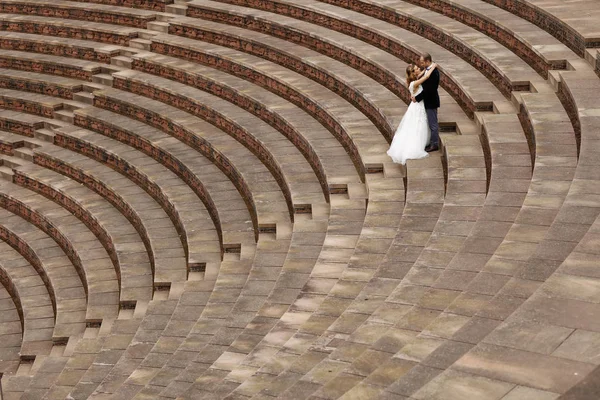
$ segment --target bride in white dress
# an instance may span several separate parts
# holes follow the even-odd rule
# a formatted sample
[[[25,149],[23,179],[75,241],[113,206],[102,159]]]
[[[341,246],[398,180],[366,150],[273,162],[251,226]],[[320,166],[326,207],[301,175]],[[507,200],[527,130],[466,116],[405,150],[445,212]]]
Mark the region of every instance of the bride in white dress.
[[[411,102],[394,135],[392,143],[387,153],[395,163],[405,164],[407,159],[418,159],[427,157],[429,153],[425,152],[425,148],[430,139],[430,132],[424,102]],[[407,80],[412,97],[418,95],[423,89],[421,85],[431,74],[436,67],[436,64],[432,64],[430,68],[424,74],[418,66],[409,63],[406,70]]]

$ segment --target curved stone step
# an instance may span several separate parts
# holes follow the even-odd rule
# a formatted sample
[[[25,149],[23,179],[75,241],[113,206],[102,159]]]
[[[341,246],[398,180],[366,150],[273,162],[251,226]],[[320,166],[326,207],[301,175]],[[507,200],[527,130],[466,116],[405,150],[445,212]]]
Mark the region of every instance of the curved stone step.
[[[155,99],[178,108],[198,117],[212,125],[219,128],[254,153],[276,178],[289,193],[296,210],[301,205],[322,206],[330,190],[325,184],[321,185],[309,164],[293,144],[284,140],[279,133],[261,120],[245,112],[236,106],[208,93],[162,78],[136,71],[126,71],[113,74],[114,86]]]
[[[7,69],[0,69],[0,87],[14,90],[37,93],[72,100],[73,94],[82,90],[84,84],[82,81],[69,78],[26,71],[22,71]]]
[[[550,34],[532,23],[527,25],[520,17],[488,3],[483,0],[467,0],[430,2],[419,0],[407,0],[407,1],[443,14],[481,31],[506,46],[525,61],[531,63],[532,67],[541,73],[547,75],[549,70],[564,70],[567,66],[567,60],[578,56]]]
[[[182,62],[176,58],[150,53],[146,53],[133,56],[133,69],[157,75],[195,87],[231,102],[254,114],[286,136],[304,155],[320,178],[324,180],[332,192],[337,185],[361,182],[351,161],[345,150],[326,129],[303,110],[280,97],[257,85],[215,69],[192,63]]]
[[[198,21],[194,19],[180,19],[170,23],[170,34],[196,39],[246,52],[266,59],[302,74],[323,85],[358,107],[387,138],[392,137],[393,129],[398,123],[397,117],[405,111],[405,103],[386,88],[379,85],[370,78],[351,68],[339,62],[305,47],[301,46],[257,32],[207,21]]]
[[[19,248],[24,256],[37,271],[47,287],[56,310],[56,318],[53,336],[54,343],[65,343],[70,337],[82,334],[85,330],[86,318],[86,305],[88,297],[86,282],[80,273],[57,243],[50,237],[32,224],[20,217],[5,210],[1,210],[2,222],[0,229],[3,240],[14,248]]]
[[[101,22],[110,24],[130,26],[140,28],[146,28],[148,22],[155,21],[157,13],[151,11],[141,10],[133,10],[122,7],[116,7],[108,5],[98,4],[79,4],[76,2],[61,0],[53,1],[50,3],[44,1],[28,0],[9,0],[2,4],[0,10],[4,13],[13,13],[33,15],[56,16],[67,17],[72,20],[84,20],[88,22]]]
[[[118,0],[68,0],[71,1],[75,1],[85,3],[90,3],[103,4],[123,7],[141,9],[164,12],[166,7],[174,3],[174,0],[150,0],[152,1],[144,0],[124,0],[126,1]]]
[[[305,1],[300,5],[290,2],[270,1],[260,8],[269,11],[275,11],[290,16],[302,15],[301,20],[318,24],[365,41],[375,46],[381,47],[380,43],[386,43],[384,49],[399,58],[406,62],[414,62],[426,49],[440,65],[441,79],[440,83],[471,116],[474,111],[491,110],[495,108],[505,113],[508,106],[504,95],[481,73],[451,52],[433,42],[423,38],[419,35],[405,30],[399,27],[361,13],[322,3],[316,0],[311,2]],[[240,3],[235,3],[241,5],[246,5],[245,1]],[[448,74],[443,73],[447,70]]]
[[[54,329],[55,313],[52,300],[47,288],[36,270],[18,252],[5,242],[0,242],[0,248],[2,255],[0,262],[0,272],[3,281],[8,284],[21,319],[20,323],[22,328],[23,334],[22,344],[19,353],[22,360],[34,360],[37,355],[49,355],[53,345],[52,337]]]
[[[132,40],[136,39],[139,35],[140,29],[86,21],[79,21],[76,19],[67,19],[52,17],[50,13],[43,16],[33,14],[25,16],[11,13],[18,13],[30,8],[15,4],[16,9],[11,8],[7,3],[3,3],[1,8],[4,13],[0,17],[0,29],[5,31],[56,36],[65,38],[74,37],[78,39],[90,40],[107,44],[128,46]],[[11,11],[6,11],[8,5]],[[67,16],[62,13],[61,17]]]
[[[513,4],[497,0],[483,0],[489,3],[498,6],[535,24],[554,36],[570,48],[581,57],[585,57],[585,47],[596,47],[599,39],[594,24],[581,23],[580,19],[576,17],[579,11],[577,8],[563,7],[562,3],[557,1],[543,2],[536,0],[521,0]],[[600,12],[596,3],[591,2],[586,4],[589,19],[592,21]]]
[[[0,31],[0,48],[7,50],[15,50],[59,56],[76,58],[98,62],[106,64],[110,64],[111,58],[121,54],[122,48],[119,46],[75,39],[71,38],[49,37],[43,35],[5,31]]]
[[[120,90],[111,89],[94,93],[94,106],[129,115],[159,129],[165,129],[163,135],[167,135],[208,158],[229,174],[235,184],[244,191],[246,196],[251,196],[260,225],[266,227],[279,224],[287,225],[293,217],[294,207],[284,182],[276,182],[277,175],[272,173],[247,149],[217,128],[183,111],[155,100]],[[78,121],[76,116],[76,126]]]
[[[153,296],[153,277],[156,267],[156,260],[149,259],[153,253],[147,250],[145,244],[132,224],[113,205],[91,190],[81,186],[81,184],[58,173],[36,165],[25,165],[15,168],[14,182],[39,193],[59,204],[85,223],[88,227],[103,243],[113,261],[117,265],[122,288],[120,300],[121,305],[140,300],[147,301]]]
[[[373,0],[355,0],[347,3],[336,0],[318,0],[326,3],[359,11],[364,15],[370,15],[420,35],[438,44],[462,58],[481,71],[503,94],[508,95],[513,91],[528,91],[543,85],[543,81],[528,64],[500,43],[468,26],[442,15],[403,1],[395,2],[393,6]]]
[[[235,231],[241,231],[236,241],[227,244],[245,244],[247,239],[247,232],[253,230],[258,237],[258,226],[253,227],[252,222],[256,217],[252,217],[243,197],[238,193],[237,189],[225,174],[208,160],[202,157],[198,157],[198,152],[186,145],[176,140],[164,140],[169,137],[163,132],[135,120],[104,110],[92,108],[76,111],[78,125],[88,125],[96,131],[100,130],[103,135],[116,139],[131,146],[155,159],[180,176],[210,209],[216,208],[220,223],[224,230]],[[120,136],[111,134],[118,128]],[[244,216],[240,219],[240,213]]]
[[[191,189],[173,173],[156,161],[120,142],[82,129],[61,129],[56,131],[57,136],[56,143],[64,147],[92,158],[105,165],[116,169],[121,174],[126,176],[153,197],[162,207],[171,219],[178,232],[183,238],[188,260],[188,272],[205,266],[204,277],[213,276],[218,269],[222,251],[222,242],[229,243],[235,242],[230,236],[233,232],[220,232],[221,227],[213,225],[211,216],[215,211],[209,212]],[[123,194],[132,193],[131,199],[144,198],[142,192],[132,188],[127,182],[117,179],[118,175],[111,174],[110,184],[122,182],[121,186],[115,189],[115,193]],[[61,152],[55,152],[52,158],[65,160]],[[107,176],[109,169],[104,169],[102,176]],[[139,226],[143,225],[140,221]]]
[[[91,81],[93,75],[98,74],[102,72],[103,65],[92,61],[73,59],[67,59],[52,55],[31,53],[20,51],[14,51],[0,50],[0,68],[15,69],[22,71],[30,71],[40,73],[56,75],[60,75],[77,79]]]
[[[149,288],[167,286],[172,283],[186,281],[189,271],[183,244],[175,227],[170,225],[170,218],[158,203],[141,188],[132,189],[132,182],[115,171],[85,156],[63,149],[40,148],[35,150],[34,161],[78,182],[76,186],[83,184],[95,192],[95,196],[88,194],[91,199],[96,199],[92,204],[102,203],[99,198],[110,203],[120,211],[121,218],[130,221],[121,221],[120,225],[128,228],[129,234],[141,235],[140,244],[150,259],[153,270],[137,278],[131,275],[132,282],[149,284]],[[102,218],[94,218],[102,223],[104,218],[111,222],[116,222],[116,216],[108,219],[109,215],[102,215]],[[134,271],[139,270],[143,264],[140,258],[136,263],[137,267]],[[146,297],[139,300],[148,300],[152,298],[152,289]],[[215,257],[211,261],[221,258],[217,247]],[[131,249],[125,254],[135,254]],[[119,229],[119,235],[126,234]],[[117,241],[113,239],[115,246]]]
[[[218,63],[221,68],[241,76],[240,70],[244,71],[243,76],[279,94],[285,94],[286,98],[300,105],[329,129],[344,146],[362,175],[368,166],[389,164],[385,151],[387,142],[367,118],[354,107],[333,93],[322,89],[323,87],[296,73],[280,68],[273,64],[239,52],[185,38],[174,38],[165,35],[153,39],[152,50],[159,53],[199,62],[206,65],[214,65]],[[248,58],[255,62],[241,62]]]
[[[0,182],[2,197],[3,207],[33,223],[54,239],[77,267],[83,274],[87,282],[88,294],[88,305],[86,313],[86,321],[92,323],[116,316],[119,306],[119,282],[114,266],[105,250],[93,234],[78,220],[65,210],[39,195],[8,182]]]

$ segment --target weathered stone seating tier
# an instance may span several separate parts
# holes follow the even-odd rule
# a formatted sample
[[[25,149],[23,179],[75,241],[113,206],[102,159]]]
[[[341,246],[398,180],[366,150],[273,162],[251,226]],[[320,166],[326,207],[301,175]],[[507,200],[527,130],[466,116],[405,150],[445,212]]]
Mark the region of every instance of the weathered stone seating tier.
[[[515,90],[530,90],[530,79],[537,79],[536,73],[532,76],[527,73],[530,67],[511,52],[504,48],[498,43],[468,27],[435,13],[401,2],[395,2],[393,6],[380,4],[376,1],[367,1],[357,0],[352,2],[332,0],[328,0],[324,2],[337,6],[342,6],[361,13],[360,20],[354,13],[347,15],[357,21],[366,20],[368,15],[385,21],[426,38],[461,57],[474,66],[497,86],[502,93],[508,95]],[[308,8],[304,9],[313,15],[316,11],[321,17],[338,18],[335,8],[320,7],[317,3],[313,7],[307,2]],[[289,3],[282,3],[289,7]],[[489,57],[486,52],[494,56]]]
[[[0,68],[7,69],[12,69],[22,71],[30,71],[39,73],[63,76],[81,80],[92,81],[92,76],[102,72],[103,65],[94,62],[88,61],[69,59],[66,60],[62,57],[17,51],[9,51],[3,50],[0,56]]]
[[[44,35],[4,31],[0,33],[0,48],[6,50],[38,53],[93,61],[106,64],[111,64],[111,58],[119,55],[123,49],[119,46],[111,45],[88,41],[67,38],[53,37],[49,38]]]
[[[18,90],[2,89],[0,92],[0,108],[10,110],[32,114],[47,118],[53,118],[55,111],[60,110],[63,106],[64,101],[58,98],[31,93],[23,92]]]
[[[537,0],[520,0],[513,2],[509,2],[505,0],[482,0],[486,2],[502,8],[509,12],[529,21],[538,26],[558,39],[581,57],[585,57],[585,49],[589,47],[598,47],[600,40],[597,27],[593,24],[580,23],[577,13],[573,13],[573,9],[560,7],[563,5],[561,1],[554,1],[544,2]],[[600,10],[595,2],[586,2],[585,6],[591,21],[600,14]]]
[[[131,39],[137,38],[139,29],[134,28],[122,27],[94,22],[82,21],[44,16],[28,15],[0,14],[0,30],[3,31],[36,34],[43,34],[65,38],[72,38],[80,40],[86,40],[116,45],[128,45]],[[6,7],[6,2],[1,5]]]
[[[489,400],[597,399],[600,276],[597,271],[600,211],[600,164],[598,29],[591,20],[600,10],[593,0],[572,3],[553,0],[176,0],[8,0],[0,4],[0,246],[0,350],[1,396],[6,400],[286,399]],[[441,65],[440,151],[399,167],[384,154],[408,102],[404,69],[425,50]],[[43,315],[26,313],[33,308],[43,308]]]
[[[88,304],[86,312],[86,321],[91,322],[101,321],[103,318],[115,316],[119,306],[119,280],[114,267],[106,251],[91,232],[79,221],[63,209],[55,205],[48,200],[27,190],[7,182],[2,182],[2,207],[22,217],[42,230],[57,242],[78,270],[85,278],[88,292]],[[21,200],[14,198],[19,193],[29,196]],[[60,224],[53,219],[60,216]],[[43,205],[47,208],[35,208]],[[53,212],[49,215],[46,210]]]
[[[168,36],[152,39],[152,51],[197,62],[206,65],[219,67],[271,90],[305,109],[329,129],[346,149],[359,171],[363,174],[367,165],[382,165],[385,159],[382,152],[387,146],[387,142],[367,118],[348,103],[333,93],[324,91],[323,87],[291,71],[285,70],[264,61],[257,63],[245,63],[241,65],[240,60],[253,56],[243,55],[239,52],[185,38],[174,40]],[[360,129],[356,128],[360,123]],[[335,110],[335,114],[330,114]]]
[[[136,71],[126,71],[113,74],[113,87],[122,89],[161,101],[202,119],[215,127],[219,128],[252,152],[271,172],[287,197],[291,197],[291,201],[296,209],[301,205],[318,205],[324,201],[330,190],[324,181],[320,182],[314,174],[313,170],[304,157],[293,144],[286,140],[274,129],[259,119],[236,106],[206,92],[187,87],[182,84],[159,77]]]
[[[52,347],[52,336],[54,329],[55,314],[50,295],[47,288],[35,269],[14,249],[5,242],[0,242],[0,248],[2,256],[0,260],[0,277],[2,284],[8,288],[21,319],[20,323],[22,328],[23,336],[20,352],[21,357],[32,359],[39,355],[49,354]]]
[[[141,28],[146,28],[148,23],[156,19],[156,13],[150,11],[140,10],[133,10],[122,7],[116,7],[108,5],[98,4],[80,4],[77,2],[62,0],[52,0],[51,2],[42,0],[6,0],[0,6],[0,12],[5,13],[26,14],[29,16],[42,16],[64,18],[75,20],[83,20],[89,22],[97,22]]]
[[[316,1],[299,4],[287,2],[268,2],[259,8],[269,11],[279,13],[329,28],[359,39],[383,49],[406,62],[414,62],[426,48],[441,65],[441,85],[465,110],[471,116],[474,111],[492,110],[495,101],[498,109],[506,109],[505,95],[508,96],[510,91],[505,90],[503,94],[482,74],[469,64],[441,46],[414,33],[405,30],[397,26],[351,10],[346,10]],[[244,1],[234,4],[249,5]],[[340,13],[345,16],[345,20],[340,17]],[[449,73],[445,74],[446,69]]]
[[[83,222],[100,240],[118,269],[122,288],[127,288],[128,294],[121,294],[121,303],[125,304],[139,300],[147,300],[152,297],[153,289],[153,278],[157,265],[152,253],[148,251],[136,230],[121,213],[99,195],[86,188],[82,188],[79,183],[55,172],[33,165],[25,165],[16,168],[13,180],[16,184],[28,188],[49,198],[66,209]],[[163,249],[167,254],[169,249]]]
[[[498,7],[492,6],[483,0],[460,0],[456,1],[442,0],[431,1],[417,0],[404,0],[443,14],[484,33],[510,49],[517,55],[527,62],[543,76],[547,78],[549,70],[563,70],[567,68],[567,60],[577,57],[568,47],[561,45],[559,41],[535,25],[523,24],[523,20],[517,16]]]
[[[82,127],[92,130],[131,146],[153,158],[178,175],[198,196],[205,204],[209,210],[217,210],[218,220],[213,215],[213,220],[219,221],[224,230],[238,230],[246,233],[249,229],[254,230],[256,239],[258,235],[258,224],[255,212],[250,212],[254,208],[243,205],[248,211],[248,219],[241,223],[235,218],[225,220],[226,215],[232,216],[242,209],[236,199],[241,197],[244,203],[249,202],[248,198],[243,197],[247,190],[237,194],[238,190],[235,185],[242,183],[229,180],[230,186],[221,177],[227,175],[208,160],[199,156],[197,151],[176,140],[165,140],[169,137],[163,132],[142,123],[106,110],[95,109],[75,110],[75,124]],[[213,198],[218,192],[221,202]],[[236,241],[230,244],[240,243]]]
[[[41,165],[47,166],[84,184],[98,193],[113,205],[142,232],[146,248],[151,260],[154,273],[137,279],[139,284],[153,278],[154,284],[150,283],[150,288],[170,285],[175,282],[181,282],[187,279],[189,269],[183,244],[175,228],[167,223],[171,220],[165,212],[161,212],[159,204],[140,188],[136,190],[122,190],[131,184],[130,180],[82,155],[76,155],[67,150],[60,150],[56,149],[48,150],[43,148],[35,150],[34,162]],[[219,249],[211,249],[216,253],[211,261],[218,260],[220,256]],[[128,249],[127,253],[133,253],[133,249]],[[133,247],[129,242],[127,247]],[[143,265],[139,259],[138,264]],[[108,218],[108,214],[103,217]]]
[[[57,243],[50,237],[32,224],[24,220],[20,217],[2,209],[2,223],[0,230],[2,240],[18,251],[36,270],[46,286],[56,313],[56,318],[53,336],[54,343],[62,343],[72,336],[82,334],[85,329],[87,290],[86,282]]]
[[[172,22],[169,26],[169,34],[187,37],[231,48],[252,54],[284,66],[313,80],[326,87],[360,109],[389,140],[393,135],[393,127],[399,122],[393,117],[402,113],[405,105],[397,96],[353,69],[304,47],[295,45],[283,40],[243,29],[204,21],[200,22],[193,19],[189,20]]]
[[[21,71],[9,69],[0,69],[0,87],[2,88],[42,94],[72,100],[73,94],[82,90],[83,86],[82,81],[64,77],[37,73],[26,71]]]
[[[168,215],[182,240],[187,258],[188,272],[207,263],[217,263],[221,260],[222,246],[222,234],[212,222],[212,217],[192,190],[187,187],[180,179],[161,164],[147,157],[143,157],[141,152],[117,141],[82,129],[65,129],[55,130],[55,143],[89,157],[116,170],[134,182],[157,201]],[[104,186],[100,191],[104,193],[113,192],[114,199],[143,236],[148,237],[145,224],[130,205],[126,204],[120,193],[131,193],[129,199],[133,200],[146,198],[143,192],[131,187],[130,182],[120,180],[117,175],[111,174],[110,184],[120,183],[118,189],[109,190],[102,181],[94,181],[94,185]],[[71,160],[68,153],[54,151],[49,154],[56,160]],[[163,231],[154,241],[160,242],[164,235]],[[102,176],[107,176],[109,170],[104,168]],[[226,233],[226,243],[233,243]],[[48,148],[44,148],[45,153],[48,154]],[[41,158],[38,162],[45,163]],[[145,242],[152,242],[149,238]],[[214,270],[215,265],[209,267]]]
[[[187,63],[175,58],[148,53],[133,56],[132,68],[186,84],[220,97],[252,113],[276,129],[293,143],[309,162],[322,184],[327,186],[326,197],[334,186],[360,182],[352,163],[346,152],[323,126],[309,116],[305,111],[291,104],[281,107],[285,100],[261,87],[227,73],[193,63]]]
[[[266,229],[280,223],[286,224],[293,219],[294,205],[285,182],[269,171],[254,154],[221,130],[186,112],[158,101],[122,90],[108,89],[94,94],[94,106],[132,117],[162,131],[161,134],[185,144],[210,160],[226,173],[252,207],[260,224]],[[260,196],[261,202],[252,199],[256,196]]]
[[[74,1],[84,3],[91,3],[111,5],[130,8],[136,8],[164,12],[167,5],[173,4],[175,0],[90,0],[67,0],[70,1]]]

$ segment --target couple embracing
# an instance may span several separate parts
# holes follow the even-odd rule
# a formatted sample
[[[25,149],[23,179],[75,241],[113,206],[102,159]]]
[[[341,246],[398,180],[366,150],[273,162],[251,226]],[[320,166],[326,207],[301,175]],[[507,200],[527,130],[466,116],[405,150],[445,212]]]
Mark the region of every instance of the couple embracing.
[[[407,81],[412,100],[395,133],[391,146],[387,153],[395,163],[405,164],[407,159],[418,159],[427,157],[427,153],[439,150],[439,133],[437,111],[440,106],[440,99],[438,93],[440,77],[436,64],[432,63],[431,54],[422,54],[417,65],[409,64],[406,69]]]

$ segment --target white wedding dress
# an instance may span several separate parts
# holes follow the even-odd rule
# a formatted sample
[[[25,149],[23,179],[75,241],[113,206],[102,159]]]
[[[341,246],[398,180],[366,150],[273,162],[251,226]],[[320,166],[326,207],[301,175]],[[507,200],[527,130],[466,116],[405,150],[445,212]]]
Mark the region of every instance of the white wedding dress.
[[[430,139],[430,132],[424,102],[411,102],[394,135],[392,143],[387,153],[395,163],[405,164],[407,159],[418,159],[427,157],[429,153],[425,152],[425,148]],[[423,88],[420,85],[415,94],[413,93],[414,81],[409,86],[409,90],[415,96],[422,92]]]

